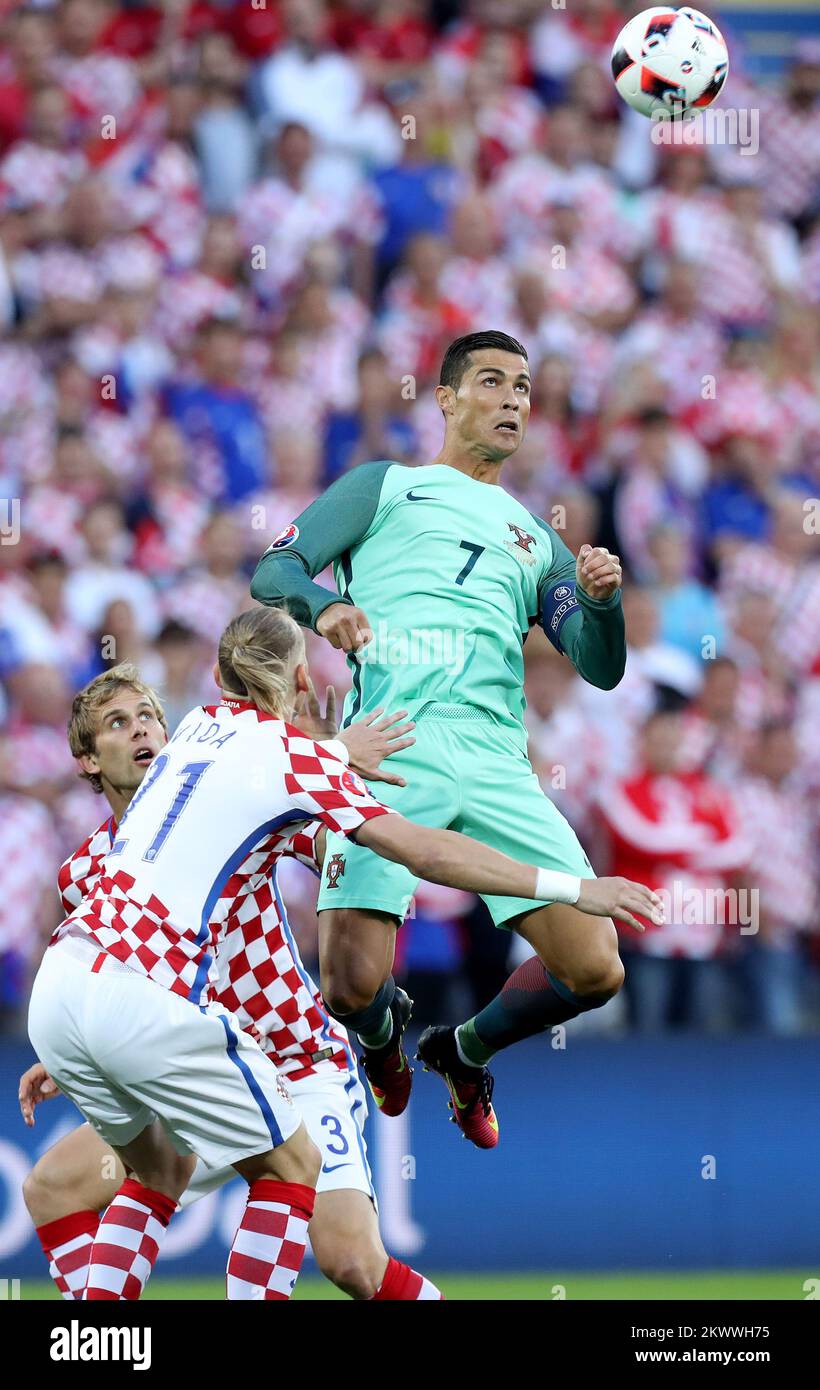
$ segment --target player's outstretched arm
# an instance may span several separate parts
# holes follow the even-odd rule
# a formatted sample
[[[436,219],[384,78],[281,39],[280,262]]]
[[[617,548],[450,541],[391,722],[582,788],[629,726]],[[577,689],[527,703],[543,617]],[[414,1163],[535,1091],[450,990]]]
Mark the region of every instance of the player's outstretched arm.
[[[429,881],[472,892],[571,903],[589,915],[614,916],[640,931],[644,929],[635,914],[660,922],[662,918],[661,897],[644,886],[622,878],[582,879],[572,875],[523,864],[457,832],[422,827],[397,815],[385,815],[371,819],[357,829],[355,839],[387,859],[404,864],[415,875]]]
[[[314,577],[362,540],[377,512],[384,475],[391,465],[388,461],[361,465],[339,479],[296,518],[271,544],[261,557],[251,582],[251,594],[258,601],[269,606],[286,606],[296,621],[319,632],[335,646],[346,651],[355,650],[370,638],[366,616],[349,600],[314,582]],[[319,620],[327,611],[328,615],[320,627]]]

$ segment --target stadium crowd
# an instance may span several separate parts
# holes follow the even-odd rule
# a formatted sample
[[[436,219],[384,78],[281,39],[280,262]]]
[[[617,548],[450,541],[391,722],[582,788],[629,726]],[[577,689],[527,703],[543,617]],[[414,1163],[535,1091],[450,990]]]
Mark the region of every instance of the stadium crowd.
[[[624,936],[628,992],[579,1027],[749,1029],[788,1033],[820,1027],[820,546],[820,42],[801,40],[779,86],[754,86],[735,42],[724,104],[759,111],[759,152],[716,143],[654,144],[650,124],[619,103],[608,69],[612,41],[630,11],[607,0],[572,0],[564,10],[536,0],[193,0],[63,0],[3,8],[0,96],[0,539],[0,1011],[6,1029],[20,1028],[32,970],[57,916],[56,867],[102,817],[101,802],[77,776],[64,733],[72,692],[106,666],[131,659],[163,694],[171,727],[192,704],[211,697],[215,641],[229,617],[249,605],[248,577],[267,542],[334,478],[368,458],[429,462],[444,434],[432,391],[446,343],[464,331],[501,328],[528,346],[534,407],[528,437],[510,463],[507,486],[577,549],[586,540],[609,546],[623,557],[629,652],[624,682],[608,695],[584,685],[536,630],[526,644],[532,762],[591,852],[595,866],[691,894],[667,927]],[[400,976],[416,996],[418,1017],[446,1021],[500,986],[510,945],[468,896],[423,886],[400,941]],[[349,685],[341,656],[314,636],[309,648],[316,687]],[[310,886],[296,874],[286,885],[310,963],[316,940]],[[733,890],[712,918],[701,906],[715,887]]]

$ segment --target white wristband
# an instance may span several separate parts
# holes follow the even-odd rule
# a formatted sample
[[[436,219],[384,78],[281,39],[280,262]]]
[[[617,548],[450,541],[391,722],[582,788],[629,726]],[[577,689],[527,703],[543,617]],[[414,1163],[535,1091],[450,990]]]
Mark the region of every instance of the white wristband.
[[[535,898],[539,900],[545,900],[573,904],[577,902],[581,891],[581,881],[580,877],[563,872],[537,868],[537,876]]]
[[[322,740],[320,746],[326,748],[330,753],[348,766],[350,759],[349,752],[344,742],[337,738]]]

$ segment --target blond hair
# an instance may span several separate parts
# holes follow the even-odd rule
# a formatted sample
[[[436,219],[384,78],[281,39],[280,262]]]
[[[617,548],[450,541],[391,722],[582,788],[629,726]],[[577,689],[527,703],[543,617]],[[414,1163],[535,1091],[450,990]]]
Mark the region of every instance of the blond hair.
[[[281,717],[285,714],[291,693],[291,669],[294,656],[301,655],[305,649],[300,627],[285,609],[277,608],[256,608],[242,613],[231,621],[220,638],[218,650],[218,663],[224,690],[247,699],[264,711]]]
[[[74,696],[67,732],[71,753],[77,759],[83,756],[94,756],[96,752],[97,716],[101,708],[109,703],[123,689],[146,698],[167,736],[168,728],[165,713],[157,693],[141,679],[138,668],[130,663],[120,663],[97,676]],[[100,775],[82,771],[80,775],[89,782],[96,793],[101,793],[103,789]]]

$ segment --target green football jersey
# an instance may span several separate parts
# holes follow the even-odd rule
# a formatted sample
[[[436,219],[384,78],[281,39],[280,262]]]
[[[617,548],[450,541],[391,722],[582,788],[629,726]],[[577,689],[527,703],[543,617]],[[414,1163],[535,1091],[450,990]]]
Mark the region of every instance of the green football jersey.
[[[353,678],[343,722],[382,705],[387,711],[405,707],[412,717],[428,702],[477,706],[508,728],[518,743],[525,742],[523,644],[533,624],[541,623],[554,645],[569,656],[587,678],[608,688],[620,679],[625,655],[620,594],[601,604],[575,589],[575,558],[554,530],[498,485],[483,483],[448,465],[410,467],[385,461],[362,465],[337,481],[275,540],[260,562],[252,586],[253,596],[267,603],[285,603],[300,622],[314,627],[322,610],[340,598],[363,609],[374,632],[372,643],[348,658]],[[334,594],[311,581],[331,562],[339,594]]]

